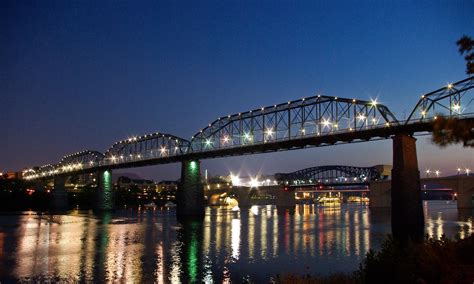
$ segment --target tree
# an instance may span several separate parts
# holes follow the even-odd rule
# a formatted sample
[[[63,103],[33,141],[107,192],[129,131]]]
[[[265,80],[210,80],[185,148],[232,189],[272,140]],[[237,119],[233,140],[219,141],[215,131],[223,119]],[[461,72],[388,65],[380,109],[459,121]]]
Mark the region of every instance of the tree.
[[[434,122],[432,140],[436,144],[442,146],[446,146],[450,144],[463,143],[463,147],[474,147],[474,120],[459,120],[456,118],[444,118],[441,116]],[[466,74],[474,74],[474,40],[464,34],[456,43],[459,51],[461,55],[465,55],[464,58],[466,61]]]
[[[464,147],[474,147],[474,120],[459,120],[456,118],[450,118],[438,117],[433,126],[433,134],[432,139],[434,143],[443,147],[449,145],[449,144],[462,143]]]
[[[474,74],[474,40],[468,36],[464,35],[455,43],[458,45],[458,49],[461,55],[464,55],[464,59],[466,60],[466,74]]]

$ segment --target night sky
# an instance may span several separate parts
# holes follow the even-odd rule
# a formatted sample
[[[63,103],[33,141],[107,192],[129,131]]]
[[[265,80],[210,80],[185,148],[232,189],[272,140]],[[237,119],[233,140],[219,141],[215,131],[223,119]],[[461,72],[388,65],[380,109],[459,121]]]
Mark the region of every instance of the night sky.
[[[169,133],[188,139],[200,129],[218,117],[322,93],[331,96],[365,99],[376,98],[391,109],[400,120],[406,118],[422,94],[466,77],[465,64],[454,43],[464,34],[474,36],[474,1],[369,1],[328,2],[304,1],[188,1],[6,1],[0,2],[0,171],[14,170],[59,161],[63,155],[87,149],[105,152],[114,142],[131,136],[157,132]],[[366,166],[392,163],[391,140],[373,142],[203,161],[202,169],[208,169],[210,174],[228,174],[228,170],[245,174],[284,172],[320,165],[339,164]],[[474,168],[473,150],[456,146],[441,149],[431,143],[429,137],[420,137],[417,144],[420,170],[428,168],[441,170],[442,174],[453,174],[458,166]],[[136,173],[155,180],[179,178],[179,163],[125,171]]]

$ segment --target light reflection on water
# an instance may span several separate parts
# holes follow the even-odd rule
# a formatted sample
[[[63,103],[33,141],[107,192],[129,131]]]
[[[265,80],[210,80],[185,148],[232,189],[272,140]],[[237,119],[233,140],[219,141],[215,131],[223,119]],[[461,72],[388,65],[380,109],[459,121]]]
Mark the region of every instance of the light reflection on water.
[[[206,215],[203,221],[189,221],[179,224],[172,210],[138,211],[131,210],[95,215],[91,212],[72,212],[67,215],[41,215],[31,212],[19,215],[0,216],[0,281],[7,282],[21,280],[109,281],[146,283],[155,282],[222,282],[230,279],[240,283],[245,278],[257,282],[266,282],[278,273],[325,274],[337,271],[351,271],[357,269],[360,261],[370,248],[378,248],[385,235],[390,232],[390,215],[386,212],[373,212],[363,205],[344,205],[336,207],[322,207],[314,205],[298,205],[294,212],[278,210],[275,206],[257,206],[237,212],[223,208],[207,208]],[[472,233],[472,211],[459,213],[454,202],[432,201],[424,204],[426,223],[425,232],[437,238],[444,234],[453,238],[457,233],[463,238]]]

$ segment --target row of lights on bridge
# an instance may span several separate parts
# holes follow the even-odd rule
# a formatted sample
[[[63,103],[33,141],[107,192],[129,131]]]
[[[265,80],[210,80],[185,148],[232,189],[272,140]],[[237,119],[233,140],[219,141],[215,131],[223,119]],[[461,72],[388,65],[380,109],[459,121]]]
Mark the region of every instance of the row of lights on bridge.
[[[34,170],[30,169],[23,172],[27,175],[26,179],[37,178],[43,176],[55,174],[59,172],[59,170],[55,169],[48,172],[36,173]],[[114,144],[132,143],[138,141],[154,136],[160,135],[163,137],[168,136],[164,134],[158,133],[144,135],[139,137],[132,137],[118,142]],[[65,172],[71,171],[82,168],[82,162],[65,166],[62,167],[62,171]],[[324,127],[332,127],[338,129],[338,123],[333,123],[328,119],[324,119],[321,123]],[[268,137],[273,138],[273,128],[267,128],[263,133]],[[456,112],[460,113],[461,107],[460,103],[454,103],[451,108]],[[438,177],[441,172],[438,170],[432,171],[428,169],[426,172],[427,177],[432,173]],[[112,155],[110,159],[115,164],[119,159],[123,160],[124,156],[122,155],[118,157]],[[244,138],[249,141],[253,141],[253,137],[249,133],[245,133]],[[66,158],[79,155],[89,151],[81,151],[64,157]],[[161,147],[160,152],[163,157],[169,150],[165,147]],[[378,103],[376,99],[375,100],[371,99],[370,106],[376,107]],[[359,114],[356,119],[365,120],[368,118],[363,114]],[[228,136],[224,136],[222,140],[226,143],[231,140]],[[209,139],[206,139],[205,144],[209,147],[213,142]],[[464,173],[469,176],[470,168],[465,168]],[[421,116],[426,117],[426,110],[421,110]],[[447,89],[453,89],[453,84],[447,84]],[[375,124],[379,121],[374,118],[371,121]],[[304,128],[300,130],[304,136],[306,131]],[[136,155],[137,160],[142,158],[140,154]],[[457,170],[459,175],[463,169],[459,168]],[[93,166],[94,162],[90,160],[89,165]],[[385,126],[390,126],[390,123],[386,121]],[[297,101],[289,101],[288,105]],[[302,97],[301,101],[305,101],[307,99]],[[353,129],[349,127],[348,131],[353,131]],[[179,143],[179,139],[175,139],[176,143]],[[351,102],[356,103],[355,98]],[[262,106],[261,111],[266,110]],[[179,148],[175,147],[175,153]],[[336,100],[339,98],[335,97],[332,99]],[[424,95],[420,98],[425,99]],[[321,135],[318,131],[317,136]],[[172,140],[171,136],[167,139]],[[321,94],[316,97],[320,98]],[[231,114],[226,117],[230,118]],[[274,108],[278,107],[274,104]],[[248,113],[252,113],[251,109]],[[212,127],[210,123],[208,127]],[[133,158],[133,154],[129,155]],[[240,116],[242,112],[237,115]],[[219,121],[222,118],[218,118]]]
[[[264,142],[268,141],[275,138],[274,135],[276,133],[272,128],[268,128],[263,131],[264,135]],[[338,129],[339,127],[338,123],[333,123],[328,119],[322,119],[324,120],[320,123],[323,127],[323,129],[328,128]],[[227,135],[220,139],[224,145],[228,143],[232,143],[233,139]],[[244,141],[249,141],[249,142],[253,141],[253,136],[249,133],[244,133],[244,135],[239,137],[244,138]],[[208,138],[204,141],[205,146],[209,146],[213,145],[213,139]],[[372,118],[373,125],[377,125],[381,118]],[[363,120],[369,119],[365,115],[361,114],[356,119]],[[302,127],[301,131],[302,135],[306,135],[306,129]],[[387,121],[384,125],[388,128],[391,124]],[[355,130],[351,127],[347,128],[351,132]],[[315,133],[318,136],[322,135],[319,131]],[[370,125],[366,125],[367,128]],[[202,134],[202,129],[201,132]]]
[[[152,134],[148,134],[143,136],[133,136],[115,143],[112,148],[118,144],[133,143],[155,136],[168,137],[169,140],[176,138],[157,132]],[[38,178],[39,177],[59,173],[58,169],[36,173],[32,168],[23,172],[27,175],[26,179]],[[82,163],[76,163],[74,164],[70,164],[61,168],[62,172],[68,172],[83,168]],[[339,124],[333,124],[329,119],[325,119],[322,123],[323,126],[327,127],[331,126],[337,129]],[[113,155],[109,159],[114,163],[125,158],[123,155],[117,157]],[[64,158],[69,158],[90,152],[91,151],[83,151],[68,155]],[[271,127],[264,132],[266,136],[272,138],[274,132]],[[163,157],[169,151],[166,147],[161,147],[160,152]],[[244,138],[249,141],[253,141],[253,137],[249,134],[245,132]],[[369,104],[373,107],[377,106],[377,100],[372,100]],[[364,121],[367,118],[361,113],[357,118]],[[231,139],[226,135],[222,140],[226,143]],[[206,145],[210,145],[212,143],[209,139],[205,141]],[[140,154],[136,155],[137,160],[142,158]],[[93,167],[94,162],[90,160],[89,165]],[[304,136],[307,130],[303,129],[301,131]],[[307,99],[302,97],[301,101],[305,101]],[[357,103],[354,98],[351,103]],[[180,147],[175,147],[175,153],[179,148]],[[371,119],[375,123],[379,120]],[[179,144],[179,140],[175,139],[176,143]],[[292,103],[292,101],[288,101],[288,105]],[[262,106],[261,111],[266,110]],[[353,131],[353,129],[349,127],[349,131]],[[318,98],[321,98],[321,95],[317,95]],[[337,100],[337,96],[332,99]],[[385,126],[389,126],[388,121]],[[278,105],[274,105],[275,109]],[[251,109],[248,113],[252,113]],[[316,135],[320,135],[319,131]],[[131,158],[134,158],[131,153]],[[231,114],[227,117],[230,118]],[[240,117],[241,113],[238,114]]]
[[[466,174],[468,177],[471,171],[469,168],[462,168],[458,167],[456,170],[458,175],[465,174]],[[441,175],[441,171],[439,170],[433,170],[427,169],[425,172],[427,177],[428,177],[432,174],[438,177]]]
[[[268,107],[261,107],[260,109],[252,110],[245,112],[240,112],[237,114],[232,115],[228,114],[227,118],[230,118],[234,116],[240,116],[243,114],[249,113],[250,114],[254,112],[255,111],[263,111],[266,109],[273,108],[270,106]],[[288,101],[286,105],[284,103],[277,105],[273,105],[274,109],[281,106],[287,105],[291,105],[292,103],[296,103],[300,101],[303,102],[307,99],[305,98],[300,99],[302,100]],[[372,107],[376,107],[378,104],[377,99],[371,99],[369,103],[367,104]],[[330,98],[337,101],[339,97],[324,97],[326,98]],[[316,98],[317,96],[318,99],[322,97],[321,95],[317,95],[316,97],[307,98],[309,99]],[[352,103],[356,103],[357,101],[356,99],[352,99]],[[221,117],[218,117],[217,120],[221,120]],[[207,125],[210,127],[212,124]]]
[[[361,177],[354,177],[350,178],[346,177],[340,177],[328,179],[323,179],[325,180],[318,179],[317,182],[318,183],[326,182],[327,183],[333,180],[337,182],[348,182],[360,180],[360,181],[365,182],[367,179],[368,178],[363,176]],[[311,179],[307,180],[295,180],[294,179],[293,184],[297,185],[302,184],[307,184],[305,183],[312,184],[314,181]],[[288,182],[285,183],[288,184]]]

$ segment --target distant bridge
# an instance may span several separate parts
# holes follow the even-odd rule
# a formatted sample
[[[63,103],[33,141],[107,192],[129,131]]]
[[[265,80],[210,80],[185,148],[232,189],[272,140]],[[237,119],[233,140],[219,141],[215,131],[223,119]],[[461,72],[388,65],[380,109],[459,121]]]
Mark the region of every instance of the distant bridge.
[[[328,165],[324,166],[320,166],[307,168],[290,173],[279,173],[275,174],[275,177],[278,182],[284,184],[291,186],[313,185],[320,184],[366,184],[370,181],[385,179],[391,174],[387,170],[387,168],[391,169],[392,166],[382,165],[371,167],[360,167],[340,165]]]

